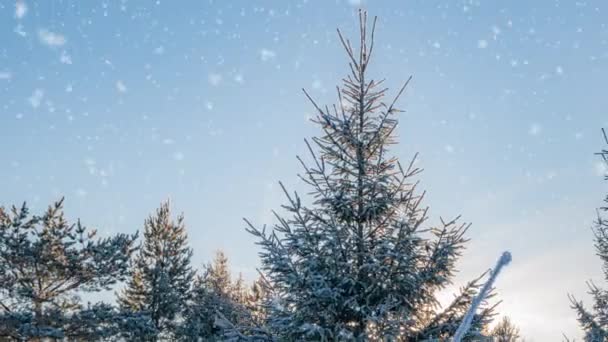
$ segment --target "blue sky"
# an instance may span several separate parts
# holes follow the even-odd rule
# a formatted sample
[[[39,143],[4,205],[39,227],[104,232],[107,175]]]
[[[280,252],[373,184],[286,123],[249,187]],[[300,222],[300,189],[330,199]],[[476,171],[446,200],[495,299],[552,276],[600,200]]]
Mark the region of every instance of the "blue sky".
[[[133,1],[7,1],[0,2],[0,142],[4,162],[0,172],[1,203],[5,205],[27,201],[36,210],[65,195],[67,215],[107,234],[136,231],[161,201],[170,197],[174,211],[185,213],[196,266],[204,264],[219,247],[229,255],[234,271],[254,278],[257,258],[253,239],[244,232],[243,216],[259,224],[273,222],[270,212],[284,200],[276,182],[282,180],[291,190],[307,191],[295,176],[301,171],[295,155],[306,155],[303,139],[319,133],[307,118],[314,112],[299,89],[305,86],[320,104],[335,102],[334,86],[349,71],[334,28],[355,37],[357,6],[379,17],[375,55],[370,72],[375,78],[385,78],[392,91],[411,74],[414,80],[401,102],[399,144],[392,149],[403,161],[420,152],[421,177],[432,219],[460,214],[471,223],[469,247],[462,260],[456,286],[491,267],[502,250],[511,249],[515,260],[497,282],[502,313],[511,315],[529,341],[551,341],[580,335],[566,295],[570,292],[585,300],[585,280],[593,279],[603,285],[599,260],[594,254],[590,225],[608,187],[601,179],[606,170],[594,153],[602,147],[601,127],[607,127],[608,29],[606,22],[607,5],[602,1],[322,1]]]

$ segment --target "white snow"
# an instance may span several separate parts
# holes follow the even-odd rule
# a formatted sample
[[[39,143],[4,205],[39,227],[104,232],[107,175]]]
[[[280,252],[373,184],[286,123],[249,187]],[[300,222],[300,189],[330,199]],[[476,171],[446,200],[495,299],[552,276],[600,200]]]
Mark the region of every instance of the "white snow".
[[[27,33],[24,31],[23,26],[22,24],[18,24],[14,29],[14,32],[19,35],[23,37],[27,36]]]
[[[76,195],[80,197],[85,197],[87,195],[87,191],[81,188],[78,188],[76,191]]]
[[[17,1],[15,5],[15,17],[18,19],[20,19],[24,17],[27,13],[28,9],[27,4],[23,1]]]
[[[539,124],[535,123],[533,123],[530,127],[528,131],[529,134],[533,136],[535,136],[539,135],[542,129],[542,128]]]
[[[155,47],[154,52],[155,54],[160,55],[164,54],[165,49],[164,48],[163,46],[160,46],[156,48]]]
[[[124,93],[128,92],[127,91],[127,88],[125,84],[124,84],[122,80],[118,80],[116,83],[116,88],[119,92]]]
[[[44,91],[41,89],[35,89],[33,93],[28,99],[28,101],[33,108],[38,108],[40,105],[43,99],[44,95]]]
[[[49,31],[45,29],[42,29],[38,31],[38,33],[39,39],[41,43],[50,47],[55,47],[62,46],[66,44],[67,40],[63,35],[53,32]]]
[[[174,151],[173,158],[177,161],[182,161],[184,158],[184,154],[182,152],[178,151],[176,151],[175,153]]]
[[[61,55],[60,57],[60,61],[62,64],[66,64],[71,65],[72,63],[72,59],[70,55],[64,50]]]
[[[208,76],[208,80],[211,85],[214,86],[218,86],[221,82],[223,78],[221,74],[215,73],[210,73]]]
[[[265,61],[269,61],[275,58],[276,56],[276,52],[273,51],[268,49],[267,49],[264,48],[259,51],[261,60],[265,62]]]
[[[608,175],[608,166],[605,162],[599,161],[595,163],[595,173],[599,176],[604,176]]]

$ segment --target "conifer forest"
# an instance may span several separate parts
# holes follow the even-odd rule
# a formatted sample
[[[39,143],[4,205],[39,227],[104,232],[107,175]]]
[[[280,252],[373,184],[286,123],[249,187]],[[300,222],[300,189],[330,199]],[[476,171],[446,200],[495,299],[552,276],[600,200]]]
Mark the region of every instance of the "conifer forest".
[[[0,2],[0,145],[4,159],[0,171],[0,341],[235,341],[267,342],[290,341],[521,342],[568,341],[608,342],[608,131],[606,86],[608,75],[608,4],[601,1],[518,1],[240,0],[101,0],[8,0]]]

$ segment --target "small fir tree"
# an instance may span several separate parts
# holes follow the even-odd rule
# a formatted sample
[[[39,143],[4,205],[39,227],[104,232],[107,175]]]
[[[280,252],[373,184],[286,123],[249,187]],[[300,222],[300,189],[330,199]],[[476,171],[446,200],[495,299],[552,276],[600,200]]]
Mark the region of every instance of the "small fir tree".
[[[509,318],[505,316],[491,331],[491,335],[494,339],[494,342],[516,342],[520,341],[520,330]]]
[[[222,250],[218,250],[212,263],[208,264],[205,268],[204,278],[204,282],[209,289],[220,297],[231,298],[232,288],[233,288],[228,259]]]
[[[131,275],[126,287],[118,296],[119,305],[124,311],[145,313],[149,316],[158,332],[161,339],[174,338],[185,306],[191,294],[191,287],[194,275],[190,263],[192,251],[187,244],[187,235],[183,215],[178,216],[176,220],[172,220],[169,202],[163,202],[158,210],[144,222],[144,239],[142,247],[136,256],[131,269]]]

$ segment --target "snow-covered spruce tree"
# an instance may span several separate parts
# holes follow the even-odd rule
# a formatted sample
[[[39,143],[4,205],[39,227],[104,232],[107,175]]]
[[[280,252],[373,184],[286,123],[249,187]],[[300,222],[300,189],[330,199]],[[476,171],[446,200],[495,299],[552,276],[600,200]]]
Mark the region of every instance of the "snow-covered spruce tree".
[[[571,301],[572,307],[578,314],[578,321],[585,333],[585,341],[590,342],[601,342],[608,341],[608,291],[598,287],[594,283],[588,282],[589,292],[594,301],[592,310],[587,309],[581,301],[576,300],[573,296],[569,296]],[[608,195],[604,200],[607,206],[601,207],[598,211],[597,219],[593,230],[595,237],[595,247],[597,254],[603,262],[604,279],[608,280],[608,221],[603,213],[608,212]],[[603,162],[608,165],[608,149],[605,149],[598,153],[603,158]],[[608,137],[605,130],[603,130],[605,142],[608,144]],[[608,175],[604,178],[608,181]]]
[[[172,219],[169,203],[165,202],[144,222],[144,238],[143,245],[136,255],[131,268],[131,276],[122,292],[118,294],[118,302],[123,311],[137,313],[143,313],[149,316],[159,333],[158,337],[152,339],[169,339],[174,337],[184,309],[189,298],[194,274],[190,264],[192,252],[187,243],[187,235],[183,215],[178,216],[176,220]]]
[[[130,257],[135,249],[134,243],[137,234],[133,235],[118,234],[107,238],[96,238],[96,231],[86,229],[81,223],[71,224],[65,219],[62,208],[63,199],[53,204],[42,216],[30,216],[26,205],[8,210],[0,207],[0,340],[40,340],[47,338],[94,341],[115,335],[122,319],[116,310],[105,304],[98,304],[86,307],[82,305],[79,295],[84,292],[93,292],[107,290],[117,282],[126,279]]]
[[[417,189],[415,177],[420,171],[413,160],[406,168],[390,155],[389,146],[396,144],[395,131],[397,126],[395,102],[405,89],[407,81],[391,103],[382,102],[385,91],[381,82],[369,77],[367,73],[374,46],[375,18],[370,32],[366,29],[366,12],[360,12],[360,47],[357,52],[338,30],[339,37],[350,61],[350,73],[338,89],[338,105],[321,107],[304,92],[318,112],[315,121],[324,133],[306,143],[311,153],[312,165],[299,158],[304,170],[302,180],[311,187],[312,205],[305,205],[297,193],[291,194],[280,184],[289,202],[282,207],[290,214],[287,218],[275,212],[278,222],[272,231],[257,228],[247,220],[248,231],[259,239],[262,269],[273,288],[274,302],[268,314],[267,327],[281,340],[353,340],[382,339],[419,340],[450,337],[454,333],[480,284],[476,281],[470,283],[447,310],[440,311],[436,294],[448,285],[455,271],[455,264],[464,247],[467,224],[458,223],[458,219],[441,221],[438,227],[427,225],[427,209],[421,206],[423,195]],[[491,308],[486,308],[474,317],[471,333],[478,331],[491,319]]]

